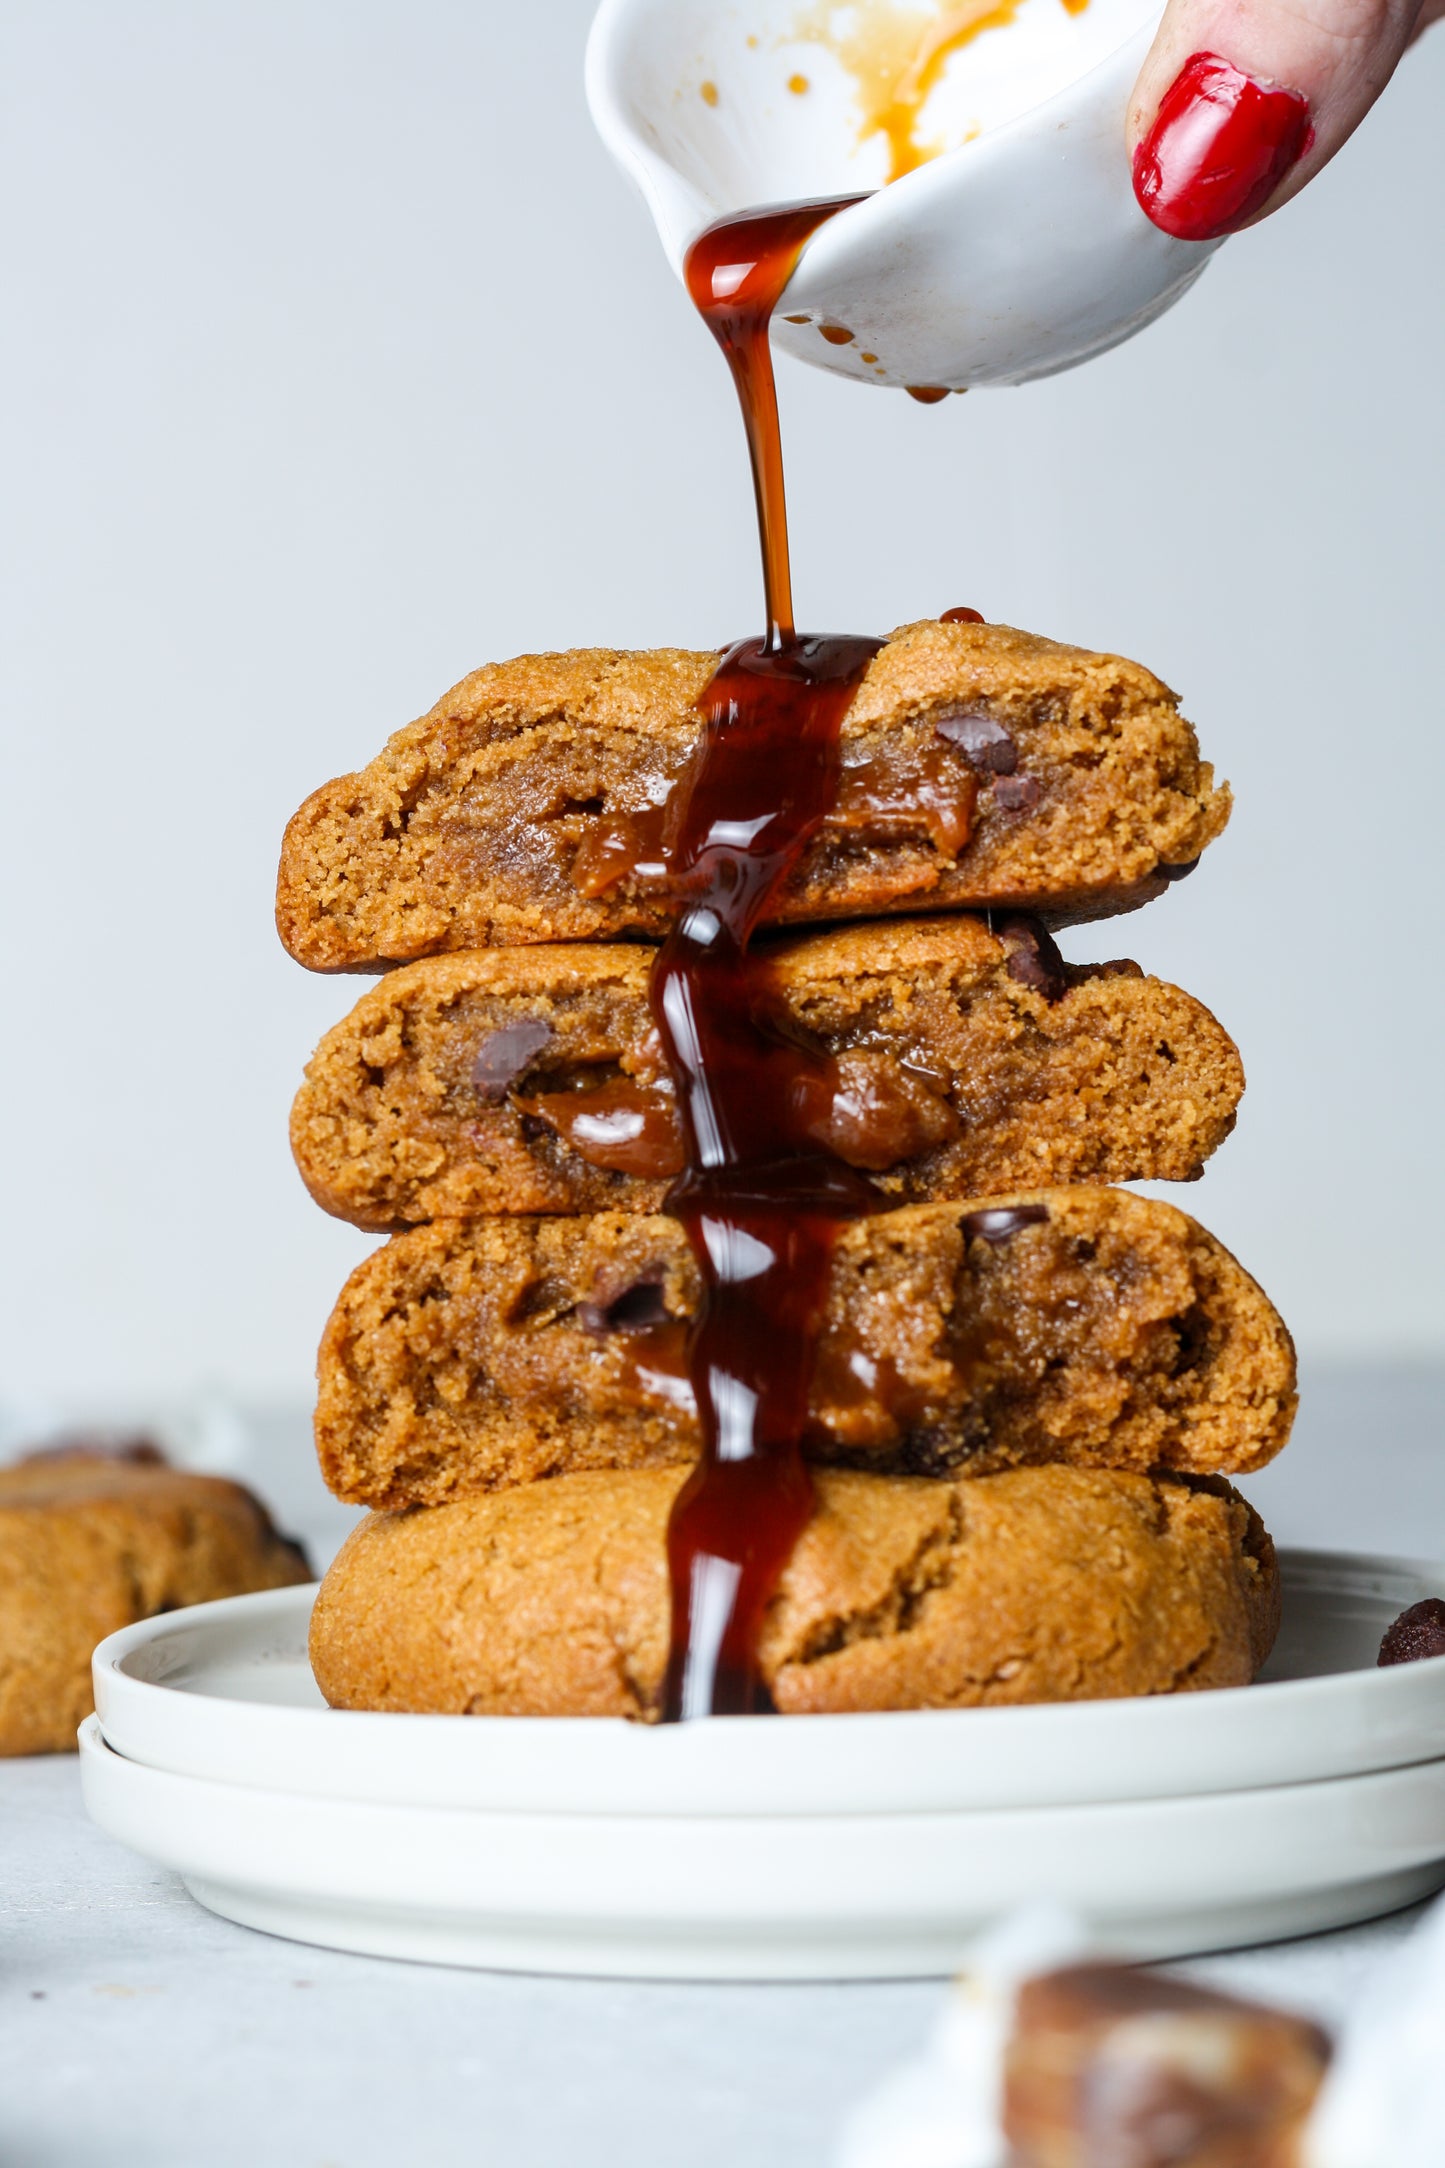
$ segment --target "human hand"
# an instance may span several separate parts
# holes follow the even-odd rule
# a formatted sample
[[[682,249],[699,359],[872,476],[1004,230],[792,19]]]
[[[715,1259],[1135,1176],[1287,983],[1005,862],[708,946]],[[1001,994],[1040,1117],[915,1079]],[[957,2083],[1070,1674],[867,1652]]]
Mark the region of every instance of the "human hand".
[[[1175,237],[1201,242],[1231,233],[1279,208],[1314,176],[1345,142],[1384,88],[1406,46],[1429,23],[1445,14],[1445,0],[1171,0],[1130,100],[1128,139],[1136,196],[1151,221]]]

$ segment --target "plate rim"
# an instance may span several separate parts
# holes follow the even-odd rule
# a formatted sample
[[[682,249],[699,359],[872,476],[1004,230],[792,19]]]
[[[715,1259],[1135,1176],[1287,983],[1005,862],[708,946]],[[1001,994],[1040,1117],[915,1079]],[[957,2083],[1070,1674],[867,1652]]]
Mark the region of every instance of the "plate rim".
[[[1434,1759],[1445,1731],[1445,1658],[1177,1695],[986,1708],[821,1714],[799,1726],[743,1717],[724,1726],[655,1727],[616,1717],[468,1717],[433,1712],[351,1711],[260,1701],[135,1675],[127,1665],[139,1652],[198,1628],[302,1629],[313,1583],[197,1606],[119,1629],[95,1651],[96,1702],[106,1740],[125,1757],[197,1781],[241,1782],[248,1752],[261,1768],[252,1788],[273,1789],[277,1759],[297,1756],[295,1795],[404,1806],[443,1801],[464,1811],[565,1815],[637,1812],[639,1795],[656,1791],[658,1814],[703,1818],[710,1809],[732,1816],[1020,1811],[1025,1807],[1173,1798],[1335,1779]],[[1350,1551],[1289,1550],[1282,1554],[1287,1586],[1386,1595],[1391,1582],[1445,1586],[1445,1572],[1429,1561]],[[404,1714],[413,1728],[405,1781],[395,1781],[394,1734],[378,1727]],[[1241,1744],[1220,1758],[1218,1727],[1225,1710]],[[1051,1764],[1067,1764],[1072,1775],[1030,1775]],[[966,1766],[950,1755],[965,1740],[971,1751]],[[850,1788],[850,1769],[876,1772]],[[990,1764],[979,1776],[979,1746]]]
[[[161,1769],[123,1754],[107,1740],[96,1716],[85,1718],[77,1733],[82,1755],[107,1767],[118,1763],[139,1780],[224,1794],[250,1803],[259,1798],[274,1810],[296,1810],[323,1818],[340,1808],[365,1820],[386,1817],[443,1817],[456,1824],[502,1825],[520,1831],[545,1826],[551,1842],[553,1822],[567,1821],[569,1833],[612,1830],[618,1823],[649,1831],[661,1822],[699,1834],[739,1827],[785,1830],[796,1839],[799,1825],[832,1829],[842,1820],[856,1833],[863,1824],[894,1840],[899,1823],[990,1825],[1018,1822],[1030,1830],[1057,1816],[1102,1820],[1215,1811],[1243,1816],[1258,1811],[1262,1794],[1282,1805],[1287,1795],[1330,1792],[1338,1797],[1351,1788],[1381,1787],[1436,1771],[1445,1783],[1445,1750],[1418,1762],[1350,1772],[1306,1781],[1166,1796],[917,1811],[910,1813],[879,1811],[841,1817],[820,1812],[766,1816],[585,1813],[559,1817],[519,1808],[493,1809],[362,1799],[342,1799]],[[1439,1831],[1440,1857],[1445,1860],[1445,1825]]]
[[[195,1898],[227,1919],[300,1941],[420,1962],[606,1978],[816,1980],[947,1975],[988,1920],[1046,1890],[1084,1915],[1101,1947],[1128,1958],[1174,1958],[1207,1949],[1309,1933],[1399,1908],[1445,1881],[1445,1755],[1422,1767],[1360,1773],[1311,1785],[1250,1793],[905,1817],[876,1813],[860,1824],[783,1815],[759,1828],[728,1817],[701,1822],[597,1815],[559,1831],[556,1818],[305,1797],[161,1772],[116,1754],[93,1717],[81,1728],[81,1786],[90,1815],[108,1835],[180,1876]],[[1180,1882],[1181,1847],[1197,1871]]]
[[[1302,1698],[1332,1689],[1341,1678],[1377,1678],[1382,1693],[1397,1676],[1445,1665],[1445,1655],[1418,1659],[1407,1665],[1368,1667],[1285,1680],[1256,1680],[1247,1687],[1214,1687],[1178,1694],[1103,1697],[1085,1701],[1013,1704],[984,1708],[809,1713],[808,1727],[925,1721],[931,1724],[964,1719],[998,1728],[1039,1720],[1046,1710],[1051,1723],[1084,1720],[1102,1708],[1147,1708],[1157,1713],[1236,1700],[1241,1693]],[[93,1679],[120,1682],[125,1693],[167,1695],[184,1691],[188,1701],[250,1710],[264,1706],[267,1719],[312,1720],[323,1711],[249,1702],[234,1697],[172,1687],[164,1680],[143,1679],[122,1668],[124,1658],[186,1629],[186,1622],[225,1613],[255,1616],[272,1609],[285,1616],[304,1599],[310,1611],[322,1583],[315,1581],[214,1600],[163,1613],[113,1631],[96,1645],[92,1658]],[[573,1716],[463,1716],[451,1713],[328,1709],[328,1722],[356,1723],[398,1719],[433,1726],[467,1724],[475,1732],[488,1732],[494,1727],[545,1727],[549,1731],[624,1733],[661,1739],[681,1739],[688,1728],[642,1725],[623,1717]],[[1408,1556],[1280,1545],[1281,1580],[1310,1581],[1346,1566],[1364,1574],[1407,1574],[1445,1586],[1445,1562]],[[729,1735],[764,1728],[767,1736],[778,1736],[775,1717],[730,1717]]]

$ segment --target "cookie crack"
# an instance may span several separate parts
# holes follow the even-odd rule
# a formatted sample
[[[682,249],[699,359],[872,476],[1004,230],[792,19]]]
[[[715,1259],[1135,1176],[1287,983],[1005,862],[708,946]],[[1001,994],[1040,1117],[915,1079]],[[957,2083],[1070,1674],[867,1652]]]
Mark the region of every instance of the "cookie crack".
[[[949,1496],[947,1524],[929,1530],[894,1571],[890,1587],[875,1604],[835,1616],[819,1623],[787,1661],[802,1666],[817,1663],[862,1640],[900,1637],[917,1629],[932,1597],[951,1586],[955,1573],[956,1551],[963,1533],[963,1510],[956,1495]]]
[[[1200,1650],[1184,1664],[1175,1668],[1165,1691],[1172,1693],[1186,1689],[1190,1681],[1197,1677],[1213,1659],[1218,1647],[1218,1635],[1210,1633]]]

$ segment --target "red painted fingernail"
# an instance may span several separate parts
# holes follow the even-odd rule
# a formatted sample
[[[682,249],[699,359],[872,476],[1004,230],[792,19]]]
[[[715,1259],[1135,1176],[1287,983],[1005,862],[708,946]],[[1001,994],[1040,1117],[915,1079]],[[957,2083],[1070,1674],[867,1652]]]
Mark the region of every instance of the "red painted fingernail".
[[[1258,83],[1217,55],[1198,52],[1190,58],[1164,96],[1152,128],[1134,155],[1133,178],[1136,199],[1154,224],[1174,237],[1194,241],[1211,240],[1233,231],[1261,209],[1313,139],[1308,102],[1299,92]]]

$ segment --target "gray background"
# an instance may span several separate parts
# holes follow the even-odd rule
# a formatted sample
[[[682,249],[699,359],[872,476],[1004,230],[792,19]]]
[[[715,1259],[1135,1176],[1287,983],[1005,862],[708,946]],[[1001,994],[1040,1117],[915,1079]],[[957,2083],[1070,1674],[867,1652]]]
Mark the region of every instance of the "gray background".
[[[304,1438],[311,1351],[342,1274],[368,1243],[313,1210],[288,1165],[285,1112],[307,1051],[357,991],[291,967],[269,925],[274,854],[292,807],[482,659],[545,644],[720,641],[755,624],[758,590],[741,443],[723,372],[584,117],[579,54],[591,1],[11,0],[0,11],[0,695],[4,727],[5,1239],[0,1245],[0,1450],[45,1403],[185,1401],[185,1457],[252,1472],[322,1561],[349,1517],[322,1493]],[[1435,1234],[1445,1173],[1435,1131],[1442,1046],[1431,911],[1441,759],[1437,710],[1445,32],[1435,31],[1334,169],[1279,220],[1228,247],[1179,310],[1129,348],[1054,384],[923,407],[784,370],[800,611],[813,626],[875,629],[961,601],[1057,636],[1134,652],[1176,683],[1241,805],[1197,878],[1127,925],[1071,937],[1076,957],[1123,947],[1208,998],[1243,1044],[1252,1082],[1240,1130],[1189,1203],[1243,1254],[1294,1321],[1308,1355],[1298,1447],[1248,1487],[1283,1539],[1436,1552],[1445,1504],[1445,1335]],[[937,1988],[693,1989],[470,1976],[314,1952],[223,1926],[82,1820],[72,1762],[0,1769],[13,1864],[0,1898],[0,2153],[31,2168],[494,2161],[826,2167],[842,2114],[932,2021]],[[1341,2015],[1399,1921],[1359,1934],[1210,1962],[1205,1976]]]
[[[292,807],[482,660],[543,645],[719,642],[754,625],[759,597],[742,447],[724,373],[665,266],[645,215],[590,133],[579,82],[588,0],[533,4],[10,0],[0,24],[4,695],[5,1241],[0,1247],[0,1396],[33,1400],[224,1389],[299,1402],[321,1324],[344,1272],[368,1244],[311,1208],[289,1166],[284,1119],[305,1055],[358,988],[306,977],[281,954],[269,919],[276,846]],[[1433,33],[1327,176],[1275,222],[1229,245],[1182,307],[1131,346],[1063,380],[924,407],[784,367],[801,619],[825,629],[877,629],[954,604],[1144,659],[1177,686],[1240,805],[1197,878],[1131,923],[1071,937],[1078,958],[1124,949],[1208,999],[1243,1045],[1252,1083],[1239,1130],[1202,1186],[1184,1195],[1269,1286],[1310,1353],[1375,1361],[1445,1354],[1437,1232],[1445,1173],[1436,1133],[1442,1046],[1433,919],[1442,759],[1438,691],[1442,421],[1445,33]]]

